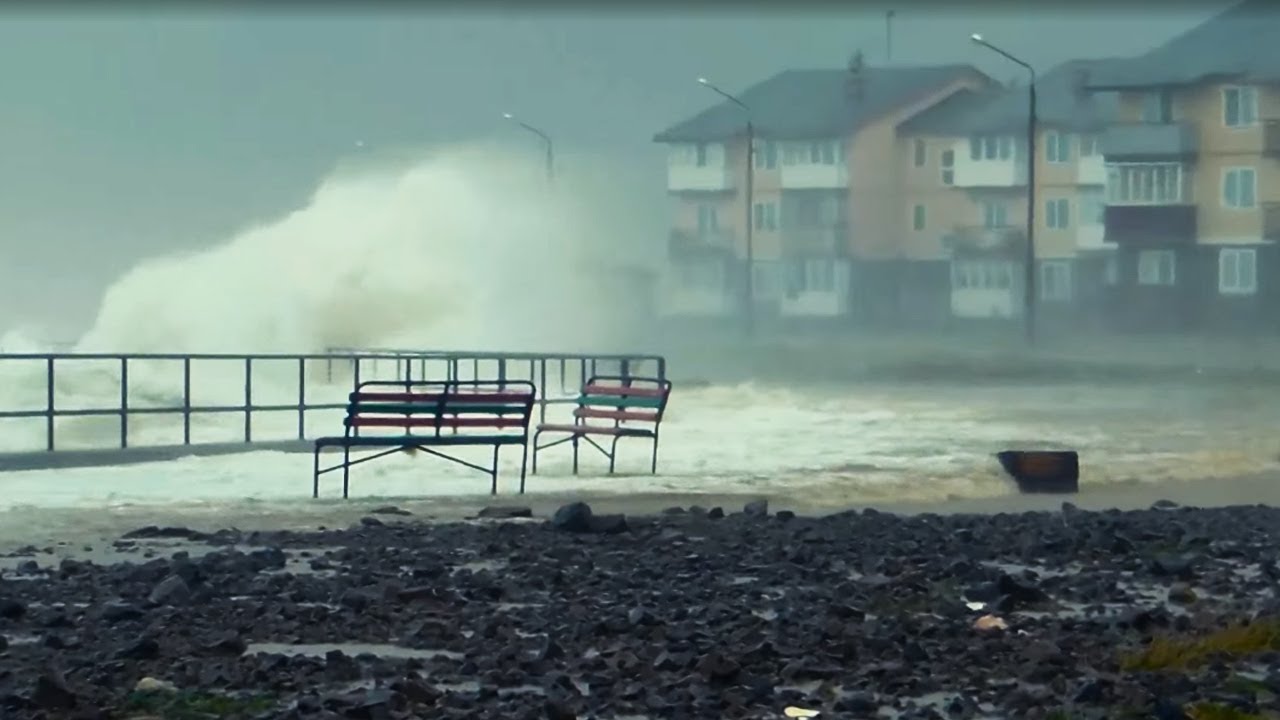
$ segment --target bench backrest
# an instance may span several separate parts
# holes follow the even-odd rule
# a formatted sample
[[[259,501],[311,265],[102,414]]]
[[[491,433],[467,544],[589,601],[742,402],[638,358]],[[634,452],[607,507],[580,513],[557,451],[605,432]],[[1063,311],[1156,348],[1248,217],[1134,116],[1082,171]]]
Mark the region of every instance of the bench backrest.
[[[579,419],[613,420],[615,424],[632,423],[647,423],[655,426],[661,422],[671,391],[671,382],[662,378],[611,376],[593,376],[585,384],[578,398],[574,416]]]
[[[345,424],[348,431],[358,432],[360,428],[397,428],[409,434],[415,428],[432,430],[437,436],[447,429],[451,434],[466,430],[480,430],[492,435],[494,431],[506,431],[513,434],[527,434],[536,395],[536,387],[529,381],[371,381],[360,383],[350,395]]]

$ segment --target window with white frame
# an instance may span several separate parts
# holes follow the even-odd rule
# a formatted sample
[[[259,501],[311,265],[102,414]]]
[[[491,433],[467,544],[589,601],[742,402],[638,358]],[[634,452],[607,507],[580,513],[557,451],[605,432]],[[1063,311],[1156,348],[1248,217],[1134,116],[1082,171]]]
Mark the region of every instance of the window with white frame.
[[[940,156],[941,182],[943,185],[950,186],[954,184],[954,168],[955,154],[954,150],[949,149],[941,152]]]
[[[1008,208],[1005,203],[996,201],[984,201],[982,204],[983,226],[988,229],[1008,227]]]
[[[1089,134],[1079,135],[1079,145],[1081,158],[1092,157],[1098,155],[1098,140],[1096,135]]]
[[[753,147],[754,164],[756,169],[776,169],[778,160],[778,150],[777,143],[771,140],[756,140]]]
[[[1249,127],[1255,125],[1258,119],[1258,99],[1256,87],[1247,86],[1230,86],[1222,90],[1224,124],[1228,127],[1235,128]]]
[[[1234,209],[1253,209],[1256,205],[1256,172],[1254,168],[1246,167],[1226,168],[1223,173],[1222,194],[1222,201],[1223,207]]]
[[[1172,93],[1167,90],[1147,92],[1143,97],[1143,101],[1141,113],[1141,120],[1145,123],[1169,123],[1173,121],[1173,104]]]
[[[927,147],[924,139],[915,139],[913,142],[913,165],[918,168],[926,166],[927,156]]]
[[[804,142],[789,142],[781,144],[782,161],[785,166],[808,165],[836,165],[843,157],[843,143],[838,140],[820,140]]]
[[[1138,284],[1150,286],[1170,286],[1175,284],[1176,278],[1176,253],[1171,250],[1143,250],[1138,253],[1137,271],[1138,271]]]
[[[1008,290],[1012,287],[1013,263],[1006,261],[959,260],[952,263],[952,280],[953,290]]]
[[[1220,294],[1239,295],[1255,294],[1257,289],[1256,250],[1251,248],[1224,248],[1219,251],[1219,290]]]
[[[1089,191],[1082,191],[1079,196],[1079,213],[1078,224],[1083,225],[1103,225],[1105,208],[1104,193],[1100,190],[1093,190]]]
[[[704,235],[715,233],[718,229],[718,211],[717,206],[703,203],[699,205],[697,209],[698,213],[698,225],[699,233]]]
[[[777,204],[773,202],[766,202],[762,203],[755,203],[753,208],[754,228],[757,230],[777,230],[778,226],[777,221]]]
[[[1046,160],[1051,163],[1064,163],[1069,162],[1071,153],[1070,146],[1070,135],[1055,131],[1048,131],[1045,136],[1046,146],[1045,150],[1046,154]]]
[[[1008,136],[975,136],[970,138],[970,155],[972,160],[1007,160],[1013,157],[1013,139]]]
[[[1107,203],[1113,205],[1161,205],[1186,203],[1190,200],[1187,183],[1182,165],[1174,163],[1107,164],[1106,191]]]
[[[923,231],[926,226],[926,210],[924,205],[918,205],[913,206],[912,223],[913,230],[918,231]]]
[[[1046,227],[1054,229],[1067,229],[1070,225],[1069,200],[1065,198],[1057,198],[1046,201]]]
[[[792,262],[789,268],[788,288],[790,292],[797,293],[805,292],[826,293],[833,292],[835,288],[835,273],[834,264],[831,260],[811,258]]]
[[[1041,262],[1039,275],[1040,299],[1048,301],[1068,301],[1072,298],[1071,265],[1068,260],[1050,260]]]
[[[1114,286],[1118,284],[1120,275],[1118,257],[1113,254],[1107,256],[1104,261],[1103,270],[1103,281],[1106,286]]]

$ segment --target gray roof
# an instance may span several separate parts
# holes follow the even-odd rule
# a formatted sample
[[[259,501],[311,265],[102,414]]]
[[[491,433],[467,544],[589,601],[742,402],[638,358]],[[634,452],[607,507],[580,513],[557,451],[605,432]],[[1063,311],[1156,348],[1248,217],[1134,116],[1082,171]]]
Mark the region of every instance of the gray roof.
[[[1118,100],[1112,93],[1091,93],[1083,91],[1093,75],[1117,60],[1101,59],[1097,60],[1072,60],[1054,67],[1037,79],[1037,119],[1043,125],[1081,131],[1097,131],[1115,120],[1118,114]],[[960,93],[901,124],[900,131],[919,134],[962,135],[1019,131],[1026,127],[1028,112],[1028,94],[1025,86]]]
[[[1186,32],[1144,54],[1115,64],[1091,79],[1090,90],[1118,90],[1151,87],[1188,85],[1218,79],[1263,83],[1280,81],[1280,6],[1272,0],[1245,0]]]
[[[861,73],[861,93],[850,91],[850,70],[788,70],[735,94],[749,109],[754,132],[759,136],[776,139],[811,139],[844,136],[862,125],[962,78],[986,78],[981,72],[968,64],[918,67],[865,67]],[[655,142],[701,142],[722,140],[743,134],[747,118],[743,109],[726,100],[657,134]]]

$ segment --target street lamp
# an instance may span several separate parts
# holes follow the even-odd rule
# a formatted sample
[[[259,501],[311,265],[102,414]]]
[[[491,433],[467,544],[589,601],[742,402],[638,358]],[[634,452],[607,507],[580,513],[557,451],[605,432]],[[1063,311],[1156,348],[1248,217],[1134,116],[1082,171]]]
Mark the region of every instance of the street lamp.
[[[697,82],[725,98],[742,109],[746,114],[746,144],[745,199],[745,250],[744,317],[746,334],[750,337],[754,335],[754,274],[753,207],[754,158],[754,130],[749,107],[736,97],[719,88],[704,77],[700,77]]]
[[[544,132],[516,118],[513,113],[503,113],[503,118],[513,122],[522,128],[539,137],[543,142],[545,146],[545,170],[548,183],[552,183],[554,179],[554,152],[552,139]]]
[[[987,41],[979,34],[973,34],[970,39],[975,43],[993,51],[1027,70],[1030,76],[1030,81],[1028,86],[1029,108],[1027,131],[1027,204],[1025,263],[1024,304],[1026,337],[1029,344],[1035,344],[1035,288],[1036,284],[1034,235],[1035,225],[1036,191],[1035,185],[1037,120],[1036,75],[1034,68],[1029,64]]]

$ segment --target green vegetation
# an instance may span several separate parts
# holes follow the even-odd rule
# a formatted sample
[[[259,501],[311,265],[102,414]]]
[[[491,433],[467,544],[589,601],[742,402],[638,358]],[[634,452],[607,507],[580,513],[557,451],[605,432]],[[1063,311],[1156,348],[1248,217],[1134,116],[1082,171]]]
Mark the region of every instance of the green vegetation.
[[[274,708],[279,704],[275,698],[263,695],[235,696],[210,693],[184,692],[134,692],[129,695],[125,704],[126,717],[140,718],[145,717],[160,720],[205,720],[254,717]]]
[[[1190,720],[1268,720],[1268,716],[1258,714],[1248,713],[1230,706],[1214,703],[1195,703],[1185,708],[1185,712]]]
[[[1236,624],[1199,637],[1156,637],[1143,650],[1121,657],[1120,668],[1125,671],[1173,671],[1191,669],[1202,665],[1215,657],[1237,659],[1280,648],[1280,619],[1260,619],[1249,624]]]

